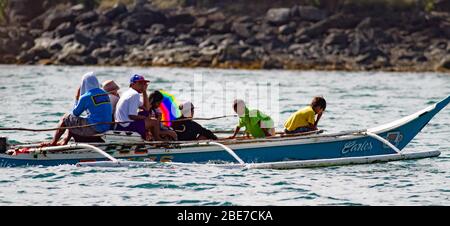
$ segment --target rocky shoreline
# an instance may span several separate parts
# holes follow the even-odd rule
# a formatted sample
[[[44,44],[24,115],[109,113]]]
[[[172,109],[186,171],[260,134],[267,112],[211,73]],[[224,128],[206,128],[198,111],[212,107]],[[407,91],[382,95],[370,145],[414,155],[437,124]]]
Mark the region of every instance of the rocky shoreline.
[[[0,27],[0,64],[85,65],[169,66],[262,69],[370,70],[397,71],[450,71],[450,13],[445,11],[388,11],[384,12],[356,11],[340,11],[331,13],[312,6],[295,6],[288,8],[273,8],[259,16],[230,15],[218,8],[200,10],[192,7],[173,9],[158,9],[148,3],[129,6],[120,3],[107,10],[87,9],[82,5],[60,5],[44,10],[31,18],[25,18],[20,13],[23,7],[35,7],[30,4],[12,9],[9,23]]]

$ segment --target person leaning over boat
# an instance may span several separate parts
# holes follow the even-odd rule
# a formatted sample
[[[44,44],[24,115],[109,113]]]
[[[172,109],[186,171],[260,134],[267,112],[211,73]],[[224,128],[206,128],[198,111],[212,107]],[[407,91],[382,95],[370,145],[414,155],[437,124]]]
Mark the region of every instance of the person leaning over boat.
[[[163,96],[161,92],[160,92],[156,90],[150,94],[148,99],[150,104],[149,111],[149,116],[153,119],[157,120],[159,125],[159,133],[162,138],[165,138],[165,140],[169,139],[170,140],[177,140],[177,135],[175,131],[171,130],[171,128],[167,127],[161,123],[162,114],[159,108],[163,100]]]
[[[118,91],[121,88],[112,80],[107,80],[102,83],[102,86],[103,90],[107,92],[110,99],[113,111],[113,117],[114,119],[114,115],[117,104],[120,98]]]
[[[155,120],[151,120],[149,116],[150,103],[148,99],[147,90],[149,80],[145,80],[143,76],[136,74],[130,77],[130,88],[122,94],[116,106],[115,117],[116,122],[124,122],[122,123],[117,123],[113,129],[123,131],[131,131],[139,133],[143,139],[150,140],[150,136],[147,136],[147,132],[150,132],[153,138],[157,140],[161,140],[159,132],[159,123]],[[140,107],[143,111],[139,112]],[[141,93],[144,98],[141,99]]]
[[[317,126],[320,119],[322,115],[326,108],[326,101],[323,97],[317,96],[313,98],[313,99],[310,105],[306,107],[300,109],[291,115],[284,124],[285,129],[285,133],[290,134],[307,132],[311,131],[318,130]],[[317,119],[315,119],[315,115],[317,115]]]
[[[218,140],[217,136],[212,132],[210,130],[206,129],[196,122],[192,120],[194,113],[194,106],[189,100],[179,105],[179,108],[182,114],[182,116],[172,123],[172,127],[178,135],[178,139],[182,141],[197,140],[207,140],[205,139]]]
[[[233,102],[233,107],[234,111],[238,114],[239,118],[239,123],[236,127],[233,135],[229,139],[234,139],[239,132],[241,127],[245,127],[245,132],[251,135],[256,138],[263,138],[267,136],[271,136],[275,135],[274,123],[270,116],[268,116],[256,109],[250,111],[246,106],[243,100],[238,99]]]
[[[107,93],[103,90],[99,88],[99,83],[94,73],[90,72],[84,75],[82,79],[82,83],[77,93],[75,106],[71,114],[65,114],[59,123],[57,127],[71,127],[84,126],[97,123],[105,123],[93,126],[78,128],[70,128],[69,133],[80,136],[92,136],[99,133],[102,133],[109,130],[110,126],[109,122],[112,122],[112,107]],[[44,143],[43,146],[49,145],[51,146],[55,146],[65,131],[65,129],[61,129],[56,131],[51,143]],[[68,143],[70,136],[67,136],[62,143],[63,146]],[[80,116],[83,112],[87,112],[87,117],[85,118]]]

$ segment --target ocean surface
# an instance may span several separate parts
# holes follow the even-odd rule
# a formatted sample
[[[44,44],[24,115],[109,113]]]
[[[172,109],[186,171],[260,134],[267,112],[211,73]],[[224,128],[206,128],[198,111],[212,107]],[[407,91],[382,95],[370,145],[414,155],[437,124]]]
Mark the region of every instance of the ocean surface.
[[[79,168],[69,165],[49,167],[0,168],[0,205],[450,205],[450,107],[447,107],[435,117],[407,147],[405,151],[441,150],[442,154],[437,158],[365,165],[289,170],[256,170],[226,169],[207,166],[188,166],[141,168]],[[278,130],[282,130],[283,123],[291,113],[308,104],[314,95],[323,95],[327,101],[327,108],[318,126],[328,133],[373,127],[416,112],[450,95],[450,75],[434,73],[335,72],[264,70],[259,71],[169,68],[19,66],[0,66],[0,127],[54,128],[62,115],[72,109],[76,89],[84,72],[95,71],[100,82],[110,79],[115,80],[121,88],[120,93],[127,89],[129,76],[133,73],[140,73],[152,81],[148,89],[162,89],[174,95],[179,101],[192,100],[195,106],[196,117],[212,117],[233,114],[231,104],[234,98],[243,98],[251,107],[256,107],[274,118]],[[52,137],[52,132],[42,132],[0,131],[0,136],[7,136],[12,143],[38,142]],[[213,130],[231,130],[238,122],[233,117],[200,122],[205,126]]]

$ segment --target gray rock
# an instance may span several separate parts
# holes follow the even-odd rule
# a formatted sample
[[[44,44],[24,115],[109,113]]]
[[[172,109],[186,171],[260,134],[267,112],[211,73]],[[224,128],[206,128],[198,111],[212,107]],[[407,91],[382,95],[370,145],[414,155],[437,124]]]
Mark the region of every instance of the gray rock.
[[[184,47],[179,47],[166,49],[159,51],[155,52],[154,55],[157,56],[166,58],[170,58],[173,57],[178,54],[183,53],[190,53],[197,52],[200,50],[195,46],[182,46]]]
[[[163,42],[165,40],[163,36],[150,36],[148,37],[143,37],[142,40],[145,40],[144,45],[144,46],[148,46],[154,44]]]
[[[5,32],[1,35],[0,40],[2,41],[0,44],[0,55],[6,54],[6,55],[10,54],[15,55],[19,54],[20,51],[25,50],[24,48],[28,48],[32,46],[33,46],[33,39],[27,30],[13,27],[11,27],[2,31]]]
[[[375,61],[379,57],[386,57],[386,56],[382,51],[377,48],[375,48],[355,58],[355,62],[358,64],[365,65],[367,65]]]
[[[324,45],[330,45],[347,46],[348,44],[348,37],[345,33],[341,32],[337,33],[333,32],[334,33],[329,34],[324,41]]]
[[[291,34],[286,35],[282,35],[282,34],[277,37],[281,42],[285,44],[284,47],[286,47],[292,43],[295,39],[295,36]]]
[[[279,69],[283,68],[283,64],[277,60],[272,57],[267,56],[266,58],[265,56],[262,62],[262,68],[267,69]]]
[[[56,28],[61,24],[65,22],[73,22],[76,17],[71,11],[56,11],[58,12],[54,12],[47,17],[45,21],[44,19],[43,26],[43,28],[48,31],[50,30],[54,30]]]
[[[164,35],[166,33],[166,29],[165,25],[161,24],[153,24],[150,28],[146,30],[149,33],[154,36]]]
[[[303,35],[299,36],[295,38],[295,42],[299,44],[310,42],[312,40],[306,35]]]
[[[196,19],[191,14],[187,13],[181,13],[177,14],[168,16],[167,20],[167,24],[170,26],[174,26],[180,24],[190,24],[194,23]]]
[[[93,42],[90,42],[86,48],[83,53],[83,55],[88,55],[94,51],[95,50],[99,48],[100,48],[100,44],[97,42],[91,41]]]
[[[75,55],[71,55],[59,61],[68,65],[96,65],[98,62],[99,61],[95,58],[91,56],[83,56]]]
[[[32,54],[33,54],[35,58],[42,59],[47,59],[51,58],[52,54],[46,49],[42,48],[37,48],[39,49],[32,49],[30,50]]]
[[[108,47],[102,47],[104,48],[99,48],[94,50],[91,54],[91,56],[95,57],[96,58],[106,58],[110,57],[111,53],[111,49]]]
[[[18,61],[24,63],[28,63],[37,61],[41,59],[49,59],[53,56],[52,55],[46,48],[39,47],[37,48],[33,48],[27,51],[22,52],[17,58]]]
[[[296,31],[296,27],[295,24],[285,24],[287,25],[283,25],[278,28],[278,33],[284,35],[288,35],[294,33]]]
[[[356,27],[356,29],[361,30],[368,29],[372,27],[372,22],[373,24],[372,20],[373,22],[372,18],[368,17],[367,17],[359,23]]]
[[[85,5],[80,3],[81,4],[77,4],[71,7],[70,10],[74,12],[81,13],[85,11],[86,9]]]
[[[151,26],[152,24],[159,23],[164,24],[166,21],[166,17],[162,13],[154,11],[143,11],[145,12],[140,12],[134,13],[125,18],[121,23],[122,27],[135,32],[140,33]]]
[[[203,36],[207,35],[207,30],[202,28],[197,28],[195,27],[191,29],[190,34],[193,37],[205,37]]]
[[[198,44],[197,41],[188,34],[182,34],[176,38],[176,42],[177,41],[184,43],[186,45],[196,45]]]
[[[253,17],[247,16],[238,16],[234,21],[238,23],[254,23],[253,19],[251,18]]]
[[[265,18],[268,22],[274,25],[281,25],[286,23],[290,20],[291,16],[291,10],[288,8],[272,8],[267,11]]]
[[[38,38],[34,40],[34,44],[33,48],[49,48],[51,45],[55,40],[51,38],[43,37],[39,37],[41,38]]]
[[[450,1],[446,0],[435,0],[434,3],[434,9],[437,11],[443,11],[450,12]]]
[[[55,31],[58,37],[62,37],[67,35],[72,34],[75,32],[75,26],[70,22],[66,22],[61,24],[56,28],[56,30]]]
[[[450,45],[447,44],[447,42],[442,41],[435,44],[436,48],[443,49],[443,50],[447,49]]]
[[[300,29],[296,34],[297,37],[305,35],[311,37],[309,38],[313,38],[322,34],[327,30],[332,27],[341,22],[343,15],[343,14],[338,13],[324,20],[317,22],[310,26],[309,27]]]
[[[428,60],[428,58],[422,54],[419,55],[415,57],[417,58],[413,59],[418,62],[427,62]]]
[[[246,43],[249,45],[256,46],[260,46],[260,42],[254,37],[252,36],[248,38],[245,40],[245,44]]]
[[[441,32],[442,32],[444,37],[448,39],[450,39],[450,21],[448,22],[444,23],[446,22],[440,24],[440,27],[439,25]]]
[[[214,22],[210,20],[206,17],[197,17],[196,21],[195,22],[195,26],[201,28],[207,28]]]
[[[30,54],[28,51],[24,51],[20,53],[16,58],[16,60],[20,63],[34,63],[35,59],[34,61],[34,55]],[[1,41],[0,43],[1,45]]]
[[[326,12],[325,11],[312,6],[299,6],[298,9],[298,13],[300,17],[301,18],[308,21],[315,21],[313,22],[324,20],[327,16]]]
[[[219,61],[236,61],[240,60],[242,55],[248,48],[246,47],[235,45],[228,45],[227,47],[222,50],[219,56]]]
[[[301,6],[296,5],[291,8],[290,9],[290,16],[293,17],[298,17],[300,16],[299,11],[299,7]]]
[[[273,39],[264,43],[263,44],[264,49],[270,52],[278,49],[285,48],[287,47],[285,43],[282,42],[276,38]]]
[[[252,24],[248,23],[233,23],[231,30],[237,35],[242,38],[248,38],[253,35],[252,34],[251,28]]]
[[[135,33],[131,31],[123,29],[117,29],[119,30],[114,30],[110,31],[107,35],[108,37],[117,40],[120,44],[121,45],[127,44],[129,45],[138,44],[140,41],[140,36]]]
[[[209,27],[211,32],[217,34],[229,33],[230,31],[230,24],[225,21],[220,21],[212,23]]]
[[[436,69],[439,70],[450,70],[450,57],[445,57],[447,58],[444,58],[437,64]]]
[[[86,55],[84,54],[88,52],[87,47],[77,42],[69,42],[71,43],[67,43],[59,53],[57,57],[57,62],[64,64],[73,65],[88,65],[97,64],[97,61],[98,62],[96,58],[90,55]]]
[[[303,48],[303,45],[299,44],[295,43],[297,44],[293,44],[289,46],[288,51],[290,52],[294,52],[298,50]]]
[[[7,13],[7,18],[10,23],[16,23],[23,24],[38,16],[45,12],[44,1],[42,0],[12,0],[8,1],[4,1],[0,4],[7,4],[5,12]]]
[[[208,20],[215,22],[220,21],[224,21],[228,18],[220,11],[216,11],[212,13],[209,13],[207,16]]]
[[[255,51],[251,50],[253,49],[250,49],[246,50],[246,51],[242,53],[241,57],[243,60],[247,60],[250,61],[255,60],[257,59],[257,55],[256,55]]]
[[[128,12],[126,5],[120,2],[116,4],[115,3],[114,7],[108,10],[104,11],[103,15],[109,19],[109,20],[113,20],[114,19],[118,16],[122,14],[124,14]]]
[[[123,48],[120,47],[112,49],[110,56],[114,58],[121,57],[119,56],[123,56],[128,52]]]
[[[91,41],[91,38],[90,38],[86,35],[84,33],[80,32],[76,31],[78,32],[75,32],[74,36],[74,40],[79,43],[85,46],[88,46]]]
[[[64,46],[59,43],[55,42],[56,43],[52,43],[52,45],[48,48],[52,51],[58,51],[62,49],[63,47]]]
[[[84,13],[76,17],[75,21],[78,23],[81,23],[86,24],[94,22],[98,20],[99,16],[97,12],[93,11],[89,11],[89,12]]]
[[[86,47],[83,45],[77,42],[68,42],[70,43],[66,43],[63,48],[59,54],[58,58],[61,59],[62,59],[71,55],[82,55],[85,51]]]

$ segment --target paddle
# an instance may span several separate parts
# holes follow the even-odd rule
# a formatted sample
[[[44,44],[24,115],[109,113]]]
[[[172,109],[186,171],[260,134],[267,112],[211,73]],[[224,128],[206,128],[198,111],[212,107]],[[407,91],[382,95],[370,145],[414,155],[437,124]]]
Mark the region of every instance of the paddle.
[[[35,129],[27,128],[15,127],[17,128],[11,127],[0,127],[0,131],[22,131],[39,132],[52,131],[57,130],[68,129],[83,128],[90,127],[98,125],[110,124],[111,125],[121,123],[130,123],[134,121],[124,121],[122,122],[101,122],[85,125],[80,126],[60,127],[44,129]],[[229,117],[237,117],[237,115],[223,115],[225,116],[220,116],[208,118],[186,118],[173,120],[169,120],[161,121],[162,122],[174,122],[192,120],[211,120]]]

